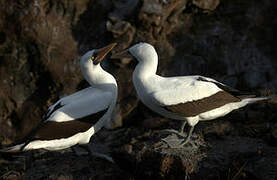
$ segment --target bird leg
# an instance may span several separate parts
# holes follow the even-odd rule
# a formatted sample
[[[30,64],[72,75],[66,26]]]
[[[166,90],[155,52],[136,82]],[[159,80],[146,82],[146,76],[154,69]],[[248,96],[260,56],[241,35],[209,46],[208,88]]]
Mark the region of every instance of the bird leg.
[[[78,156],[86,155],[89,154],[88,148],[86,147],[84,146],[86,145],[73,145],[75,146],[71,146],[70,149]]]
[[[179,133],[183,133],[184,132],[184,128],[187,122],[188,121],[183,121],[181,127],[179,131],[181,132]]]
[[[190,138],[194,129],[194,126],[191,126],[188,134],[186,138],[180,145],[180,147],[184,146],[186,144],[190,141]]]
[[[179,131],[172,129],[166,129],[161,131],[163,134],[163,132],[166,133],[176,134],[178,136],[185,137],[183,132],[184,130],[184,128],[187,122],[185,121],[183,121],[181,126],[179,130]]]
[[[87,145],[78,145],[87,151],[90,155],[91,156],[98,157],[102,159],[104,159],[110,162],[114,163],[114,162],[113,158],[105,154],[93,151],[90,147],[89,144],[85,144]],[[80,153],[77,153],[75,149],[73,147],[73,149],[77,155],[80,155]]]
[[[90,152],[91,156],[100,157],[98,158],[104,159],[112,163],[115,163],[112,157],[105,154],[103,154],[98,152],[92,151]]]

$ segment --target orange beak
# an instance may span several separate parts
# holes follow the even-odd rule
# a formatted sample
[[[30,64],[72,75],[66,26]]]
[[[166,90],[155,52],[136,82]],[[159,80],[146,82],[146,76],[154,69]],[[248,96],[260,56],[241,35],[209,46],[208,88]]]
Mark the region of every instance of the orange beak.
[[[126,50],[121,52],[113,54],[112,55],[110,58],[113,59],[119,59],[124,58],[133,59],[133,56],[127,51],[129,50]]]
[[[117,44],[118,43],[113,43],[105,47],[98,49],[95,50],[95,52],[97,55],[96,59],[95,60],[99,62],[104,59],[104,58]]]

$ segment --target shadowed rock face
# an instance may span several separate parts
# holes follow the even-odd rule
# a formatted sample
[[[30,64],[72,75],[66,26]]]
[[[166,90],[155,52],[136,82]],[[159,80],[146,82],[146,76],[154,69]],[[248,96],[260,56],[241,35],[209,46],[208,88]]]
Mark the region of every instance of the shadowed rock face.
[[[277,82],[277,55],[275,50],[276,24],[276,2],[272,0],[259,1],[255,0],[236,1],[232,0],[221,1],[217,0],[113,0],[65,0],[61,1],[45,0],[25,0],[21,1],[0,1],[0,141],[4,144],[12,142],[29,131],[41,121],[47,107],[59,98],[88,86],[81,74],[79,67],[79,57],[88,50],[101,47],[111,42],[118,42],[118,46],[112,51],[117,52],[141,41],[145,41],[154,45],[159,55],[159,74],[168,76],[198,74],[211,77],[241,90],[258,91],[264,95],[276,92]],[[126,128],[120,133],[122,137],[109,144],[122,170],[128,164],[135,168],[125,170],[126,177],[154,177],[172,179],[185,178],[184,173],[197,173],[190,177],[197,179],[204,177],[211,179],[216,177],[208,174],[212,167],[223,169],[212,171],[224,179],[237,176],[241,179],[273,179],[277,176],[268,165],[276,146],[276,104],[255,106],[250,106],[247,110],[246,121],[244,112],[234,113],[222,119],[223,123],[199,123],[199,130],[195,132],[197,137],[191,150],[195,154],[181,154],[167,149],[164,145],[158,149],[155,145],[161,138],[152,133],[151,129],[170,127],[176,128],[176,122],[169,121],[158,116],[138,102],[131,80],[135,62],[125,60],[104,60],[102,66],[115,76],[119,85],[119,97],[114,126],[133,128],[133,134]],[[72,177],[78,177],[75,173],[87,172],[90,166],[77,166],[74,171],[65,171]],[[35,177],[36,170],[27,170],[27,177]],[[37,158],[33,165],[42,164],[41,159]],[[246,172],[235,175],[242,166]],[[77,161],[73,154],[69,154],[73,162]],[[123,148],[119,147],[132,147],[132,152]],[[110,175],[118,169],[111,167]],[[236,145],[237,149],[232,149],[232,143]],[[151,162],[157,164],[151,169]],[[173,167],[180,167],[180,172]],[[255,165],[245,164],[248,161]],[[228,175],[228,167],[232,171]],[[0,168],[1,173],[7,172]],[[12,168],[8,170],[20,171]],[[120,144],[115,144],[120,139]]]
[[[41,120],[41,116],[45,109],[45,105],[49,105],[50,101],[60,95],[67,94],[73,92],[81,79],[79,68],[77,49],[77,44],[72,35],[71,26],[76,22],[77,18],[87,5],[84,1],[83,4],[72,2],[33,1],[11,2],[1,1],[1,17],[0,24],[2,40],[0,45],[1,59],[1,64],[0,68],[1,80],[0,84],[1,90],[1,99],[4,99],[1,114],[1,125],[9,124],[13,124],[10,128],[20,128],[20,132],[24,134],[30,130],[35,124]],[[33,112],[38,112],[35,116]],[[2,134],[7,131],[1,131]]]

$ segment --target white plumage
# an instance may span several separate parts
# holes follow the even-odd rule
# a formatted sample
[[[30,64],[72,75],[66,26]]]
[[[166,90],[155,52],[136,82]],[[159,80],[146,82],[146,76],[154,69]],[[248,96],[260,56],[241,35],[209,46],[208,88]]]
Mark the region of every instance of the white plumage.
[[[87,144],[93,134],[94,134],[104,126],[108,128],[112,126],[110,121],[117,99],[117,84],[115,78],[110,74],[101,68],[100,63],[101,61],[116,44],[114,43],[103,48],[89,51],[82,56],[80,63],[81,70],[85,78],[91,86],[73,94],[60,99],[56,103],[49,107],[45,120],[40,124],[38,128],[33,131],[28,140],[27,140],[20,144],[14,146],[1,149],[2,152],[11,152],[24,151],[43,148],[49,150],[58,150],[67,148],[79,144]]]
[[[108,108],[113,98],[113,94],[111,92],[94,88],[90,87],[85,89],[86,91],[81,93],[77,96],[73,96],[72,98],[64,97],[68,99],[62,99],[55,104],[59,103],[62,107],[53,112],[53,107],[50,107],[52,111],[50,111],[46,114],[51,114],[49,118],[48,119],[49,121],[62,122],[70,121],[84,117]]]
[[[187,143],[193,130],[193,128],[199,121],[210,120],[223,116],[234,110],[244,106],[248,104],[267,99],[270,97],[254,98],[247,98],[243,97],[241,92],[225,85],[213,79],[197,75],[193,76],[163,77],[156,74],[158,63],[158,56],[153,46],[146,43],[139,43],[129,48],[128,50],[112,55],[112,58],[134,58],[139,62],[133,73],[133,83],[139,98],[144,104],[154,111],[166,117],[178,120],[185,120],[180,130],[183,131],[186,121],[191,127],[190,131],[185,140],[177,146],[175,142],[169,142],[169,139],[165,139],[171,147],[178,147]]]

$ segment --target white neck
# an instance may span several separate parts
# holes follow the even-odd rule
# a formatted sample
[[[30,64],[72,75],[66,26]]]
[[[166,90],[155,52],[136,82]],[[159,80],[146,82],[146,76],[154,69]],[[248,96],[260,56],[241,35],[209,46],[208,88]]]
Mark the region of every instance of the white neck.
[[[116,105],[117,98],[118,94],[118,90],[116,81],[114,77],[110,74],[101,68],[100,64],[94,66],[91,60],[87,60],[85,61],[81,61],[81,70],[84,77],[87,81],[92,87],[100,89],[104,91],[108,91],[112,93],[113,98],[108,110],[108,112],[104,115],[108,117],[106,118],[100,118],[104,120],[99,122],[95,125],[95,129],[99,130],[103,126],[112,126],[108,123],[110,123],[110,118]]]
[[[154,75],[156,75],[158,64],[158,56],[156,52],[154,53],[152,53],[151,56],[137,57],[135,58],[140,58],[144,58],[144,60],[140,60],[138,59],[138,63],[139,62],[134,71],[133,76],[133,77],[135,76],[141,79],[144,79],[150,77]]]
[[[114,77],[110,74],[101,68],[100,64],[96,65],[93,65],[92,61],[90,60],[87,61],[81,62],[81,70],[84,77],[87,81],[92,87],[105,90],[109,90],[109,87],[112,85],[116,85],[116,81]]]

